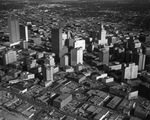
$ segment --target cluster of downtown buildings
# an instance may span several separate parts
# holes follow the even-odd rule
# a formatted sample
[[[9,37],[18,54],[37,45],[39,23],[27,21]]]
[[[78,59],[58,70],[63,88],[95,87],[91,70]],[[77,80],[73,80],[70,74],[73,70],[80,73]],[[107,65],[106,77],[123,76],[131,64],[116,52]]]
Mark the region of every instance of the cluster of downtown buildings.
[[[88,31],[88,37],[85,38],[80,35],[75,35],[71,26],[68,26],[69,29],[64,29],[65,23],[60,24],[60,26],[51,29],[51,40],[41,40],[39,33],[35,30],[36,26],[29,22],[24,25],[19,23],[18,17],[13,14],[8,19],[9,41],[1,43],[0,50],[1,67],[0,70],[1,81],[0,94],[0,119],[13,120],[27,120],[31,119],[40,120],[101,120],[105,119],[112,120],[142,120],[149,119],[150,104],[149,100],[145,99],[144,97],[143,89],[149,89],[149,57],[150,51],[148,44],[150,37],[142,34],[138,35],[133,33],[125,34],[121,34],[117,31],[110,35],[107,30],[110,28],[110,25],[100,23],[96,25],[98,29]],[[84,32],[80,25],[75,26],[76,31]],[[51,52],[47,52],[41,44],[45,43]],[[31,34],[32,32],[35,36],[30,39]],[[142,90],[139,86],[143,86]]]

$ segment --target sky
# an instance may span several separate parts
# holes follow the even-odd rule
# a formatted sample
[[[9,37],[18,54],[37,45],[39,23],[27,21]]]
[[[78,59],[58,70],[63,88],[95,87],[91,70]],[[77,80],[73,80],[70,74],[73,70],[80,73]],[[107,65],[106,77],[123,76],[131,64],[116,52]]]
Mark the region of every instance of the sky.
[[[150,0],[96,0],[99,1],[117,1],[115,2],[120,1],[130,1],[128,2],[135,1],[142,2],[146,1],[150,1]],[[81,1],[79,0],[57,0],[58,1]],[[89,1],[93,1],[91,0],[86,0]],[[54,0],[52,0],[54,1],[56,1]]]
[[[96,0],[99,1],[114,1],[118,2],[122,1],[133,2],[131,1],[143,3],[148,2],[150,2],[150,0]],[[58,1],[82,1],[80,0],[57,0]],[[88,1],[93,1],[91,0],[86,0]],[[56,1],[54,0],[52,0],[54,1]],[[84,0],[84,1],[85,1],[85,0]]]
[[[118,1],[128,1],[128,2],[131,2],[131,1],[144,2],[144,1],[149,1],[150,2],[150,0],[97,0],[97,1],[115,1],[118,2]],[[57,1],[63,2],[63,1],[82,1],[82,0],[47,0],[47,1],[56,1],[57,2]],[[23,0],[9,0],[9,1],[23,1]],[[84,0],[84,1],[92,1],[92,0]],[[0,1],[5,1],[5,0],[0,0]],[[36,1],[36,0],[33,0]],[[30,1],[30,0],[29,0]],[[32,1],[32,0],[31,1]]]

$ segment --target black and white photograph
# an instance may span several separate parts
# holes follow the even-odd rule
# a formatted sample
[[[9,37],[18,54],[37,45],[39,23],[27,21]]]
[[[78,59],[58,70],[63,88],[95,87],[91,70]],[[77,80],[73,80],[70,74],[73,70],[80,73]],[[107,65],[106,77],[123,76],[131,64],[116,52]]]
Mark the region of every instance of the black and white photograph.
[[[0,120],[150,120],[150,0],[0,0]]]

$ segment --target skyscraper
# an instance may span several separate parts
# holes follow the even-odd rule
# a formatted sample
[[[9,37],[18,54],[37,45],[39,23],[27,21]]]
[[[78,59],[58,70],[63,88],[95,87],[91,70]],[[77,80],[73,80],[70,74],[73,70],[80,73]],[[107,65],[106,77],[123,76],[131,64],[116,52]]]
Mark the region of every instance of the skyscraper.
[[[128,64],[128,66],[123,66],[122,70],[123,72],[122,76],[124,81],[125,78],[126,79],[130,79],[128,80],[132,79],[136,79],[138,75],[138,65],[135,65],[135,63],[132,63]]]
[[[19,22],[18,18],[14,15],[13,14],[11,15],[10,16],[8,20],[9,34],[9,40],[11,43],[15,43],[20,41],[20,35]]]
[[[99,45],[103,45],[108,43],[108,40],[106,38],[106,31],[103,26],[103,25],[100,24],[100,31],[98,39],[98,43]]]
[[[131,51],[126,51],[125,54],[125,62],[128,63],[133,61],[133,52]]]
[[[56,54],[56,56],[61,57],[59,54],[63,47],[62,44],[62,29],[61,28],[59,29],[52,29],[51,33],[52,37],[52,52]]]
[[[109,62],[109,50],[105,49],[103,49],[99,51],[99,61],[103,63],[101,64],[108,64]]]
[[[28,27],[21,24],[19,25],[20,29],[20,39],[23,40],[28,41]]]
[[[142,53],[135,53],[134,55],[134,59],[133,59],[135,63],[135,64],[139,66],[138,69],[139,71],[144,70],[145,66],[145,63],[146,55]]]
[[[77,38],[74,42],[74,48],[82,47],[83,50],[85,50],[86,46],[86,44],[85,40],[81,39],[82,38]]]
[[[53,78],[54,68],[53,66],[45,65],[43,67],[43,73],[44,81],[47,82],[45,81],[49,81],[53,82]]]
[[[103,24],[99,23],[99,39],[101,39],[102,35],[101,37],[102,29],[102,25]]]
[[[10,63],[12,63],[16,61],[17,61],[17,55],[16,51],[10,50],[11,51],[7,51],[7,52],[3,54],[3,59],[4,65],[6,65]]]
[[[76,48],[72,49],[71,54],[71,65],[76,65],[80,63],[81,64],[83,64],[83,50],[80,46],[80,48]]]
[[[48,56],[44,59],[44,63],[51,66],[55,66],[55,62],[53,57],[54,56],[50,55]]]
[[[23,49],[28,49],[28,41],[21,41],[20,43],[20,47]]]
[[[63,55],[60,59],[60,65],[63,66],[68,66],[69,62],[69,58],[68,55]]]
[[[67,46],[63,46],[63,47],[59,53],[59,55],[60,59],[63,55],[68,54],[68,50],[69,51]]]

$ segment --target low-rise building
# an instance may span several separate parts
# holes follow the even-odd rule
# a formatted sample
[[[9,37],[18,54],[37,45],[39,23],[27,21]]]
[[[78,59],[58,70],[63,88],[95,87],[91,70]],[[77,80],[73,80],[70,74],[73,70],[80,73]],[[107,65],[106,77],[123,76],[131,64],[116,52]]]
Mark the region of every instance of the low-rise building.
[[[58,108],[62,108],[69,103],[72,99],[72,95],[67,93],[63,93],[65,94],[62,94],[55,99],[54,98],[53,105],[54,106]]]

